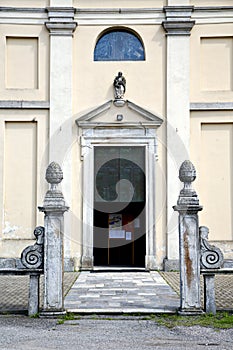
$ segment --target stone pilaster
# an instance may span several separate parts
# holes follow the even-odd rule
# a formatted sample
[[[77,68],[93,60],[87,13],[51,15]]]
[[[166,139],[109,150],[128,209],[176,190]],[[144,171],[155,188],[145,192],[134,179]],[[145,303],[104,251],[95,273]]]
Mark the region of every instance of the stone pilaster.
[[[192,189],[191,184],[196,178],[196,172],[194,167],[190,161],[184,161],[180,167],[179,176],[180,180],[184,183],[184,187],[181,191],[176,206],[173,207],[174,210],[179,212],[179,242],[180,264],[180,313],[185,315],[202,313],[200,295],[200,252],[199,231],[198,212],[202,210],[202,206],[199,205],[199,201],[196,192]]]
[[[45,23],[46,27],[49,31],[51,36],[73,36],[73,33],[76,28],[77,24],[74,20],[74,8],[70,7],[48,7],[47,9],[48,13],[48,17],[49,21]]]
[[[168,6],[164,8],[166,19],[162,24],[166,33],[167,47],[167,66],[166,79],[167,85],[166,98],[167,132],[167,205],[168,210],[167,215],[167,228],[168,232],[167,256],[168,260],[174,260],[178,259],[178,240],[177,219],[172,209],[174,203],[178,192],[180,188],[176,180],[179,166],[185,159],[189,159],[190,111],[189,112],[190,100],[189,94],[190,80],[190,42],[189,44],[190,32],[195,22],[191,20],[191,15],[193,8],[192,6]]]
[[[74,20],[74,15],[75,9],[72,7],[56,6],[58,4],[65,3],[69,6],[71,5],[71,1],[65,1],[51,0],[49,4],[53,5],[47,9],[48,13],[48,20],[45,24],[50,34],[50,94],[49,127],[49,162],[54,161],[62,165],[65,179],[62,186],[64,194],[68,203],[72,202],[72,162],[71,158],[72,132],[72,82],[73,70],[72,66],[73,44],[73,34],[78,24]],[[65,225],[66,229],[65,236],[65,257],[70,258],[71,227],[71,212],[65,218]]]
[[[166,20],[162,23],[165,30],[167,34],[167,36],[172,36],[176,35],[181,36],[190,36],[191,32],[191,30],[193,27],[195,23],[195,21],[191,20],[191,14],[194,8],[193,6],[165,6],[164,10],[166,14]]]
[[[62,192],[56,187],[63,180],[63,174],[60,167],[57,163],[53,162],[48,166],[46,173],[46,180],[52,186],[47,192],[44,200],[43,207],[39,207],[40,211],[44,212],[45,216],[44,221],[45,232],[44,243],[44,307],[41,315],[46,316],[51,316],[65,313],[64,308],[63,286],[64,266],[63,240],[64,230],[64,212],[69,209],[65,204],[64,198]]]

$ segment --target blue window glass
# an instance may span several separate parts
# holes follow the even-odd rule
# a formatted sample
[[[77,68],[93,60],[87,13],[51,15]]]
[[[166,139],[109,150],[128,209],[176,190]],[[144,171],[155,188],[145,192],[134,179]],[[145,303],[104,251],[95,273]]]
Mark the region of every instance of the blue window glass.
[[[115,30],[117,31],[112,31],[105,34],[99,39],[96,45],[94,53],[94,61],[136,61],[145,60],[144,48],[140,40],[133,34],[129,32],[122,30]]]

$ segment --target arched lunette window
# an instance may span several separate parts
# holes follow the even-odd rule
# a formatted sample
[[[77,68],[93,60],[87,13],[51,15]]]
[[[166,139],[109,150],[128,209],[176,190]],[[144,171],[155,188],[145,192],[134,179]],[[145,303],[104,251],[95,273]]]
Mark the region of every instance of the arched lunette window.
[[[118,29],[116,30],[112,30],[102,35],[97,42],[94,53],[94,61],[140,61],[145,60],[145,54],[143,45],[140,39],[133,33],[129,31],[122,29]]]

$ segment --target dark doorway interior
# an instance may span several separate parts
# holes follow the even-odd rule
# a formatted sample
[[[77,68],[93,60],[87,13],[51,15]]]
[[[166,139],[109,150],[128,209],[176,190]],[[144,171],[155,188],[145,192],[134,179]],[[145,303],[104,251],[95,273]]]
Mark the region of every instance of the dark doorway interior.
[[[95,154],[95,177],[96,181],[95,188],[94,215],[94,266],[122,266],[145,267],[146,242],[145,227],[145,186],[144,163],[144,147],[117,147],[96,147]],[[122,180],[126,180],[131,184],[127,188],[127,183],[121,182]]]
[[[133,202],[121,211],[117,211],[118,202],[111,206],[112,210],[114,206],[116,207],[115,214],[121,214],[122,218],[122,229],[126,232],[131,232],[131,237],[125,238],[109,238],[109,213],[104,210],[109,210],[109,205],[102,207],[103,211],[94,210],[94,224],[95,228],[94,233],[94,264],[97,266],[124,266],[145,267],[145,250],[146,245],[145,232],[144,207],[144,203],[140,202],[137,203]],[[136,221],[134,218],[137,213],[140,214],[136,217]]]

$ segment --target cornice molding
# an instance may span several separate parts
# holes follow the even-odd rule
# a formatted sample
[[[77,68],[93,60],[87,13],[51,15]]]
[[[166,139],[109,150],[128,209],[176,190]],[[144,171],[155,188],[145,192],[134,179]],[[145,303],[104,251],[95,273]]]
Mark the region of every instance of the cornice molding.
[[[46,27],[50,33],[51,36],[73,36],[73,32],[74,32],[77,26],[77,22],[74,21],[74,17],[75,9],[71,7],[48,7],[47,9],[49,22],[45,23]]]
[[[77,126],[84,128],[108,127],[125,128],[131,127],[138,128],[136,127],[143,128],[141,127],[150,128],[156,128],[162,125],[163,119],[145,109],[134,103],[128,100],[125,100],[125,106],[137,113],[143,118],[140,122],[136,121],[126,121],[126,120],[114,122],[109,122],[98,120],[96,122],[95,118],[104,112],[109,110],[113,106],[114,102],[113,100],[109,100],[103,104],[93,109],[84,115],[76,119]]]
[[[227,110],[232,111],[233,109],[233,102],[193,102],[195,103],[190,103],[190,110],[193,111],[209,111],[216,110],[223,111]]]
[[[162,6],[161,8],[89,8],[85,8],[81,9],[77,8],[75,12],[75,20],[77,20],[80,26],[91,25],[124,25],[147,24],[156,24],[160,25],[165,18]]]
[[[233,6],[224,6],[218,5],[220,6],[199,6],[201,7],[195,6],[195,11],[204,11],[202,12],[209,11],[207,12],[212,11],[218,11],[216,12],[223,11],[233,11]]]
[[[77,22],[79,26],[102,25],[134,25],[138,24],[159,25],[164,21],[167,23],[168,19],[166,15],[168,11],[173,9],[176,16],[181,10],[188,12],[192,6],[167,6],[159,8],[77,8],[67,7],[63,8],[57,7],[40,8],[26,7],[14,7],[0,6],[0,24],[7,24],[30,25],[39,24],[44,25],[44,23],[48,21],[48,16],[49,12],[53,13],[53,19],[57,18],[58,23],[62,22],[65,17],[65,22],[72,17],[72,21]],[[196,21],[196,24],[208,24],[233,23],[233,6],[220,6],[202,6],[194,7],[192,12],[191,19]],[[55,34],[57,28],[54,28],[54,36]],[[59,16],[59,11],[61,11],[62,16]]]
[[[0,109],[49,109],[50,107],[50,103],[47,101],[27,101],[9,100],[3,100],[1,101],[0,102]]]
[[[166,35],[170,35],[189,36],[193,27],[195,23],[195,21],[191,20],[191,16],[194,9],[194,6],[166,6],[165,5],[164,10],[166,16],[166,20],[162,22],[163,27],[166,32]]]
[[[191,31],[195,23],[195,21],[185,21],[187,22],[181,21],[183,22],[177,21],[164,21],[162,24],[167,36],[175,35],[188,36],[191,34]]]

